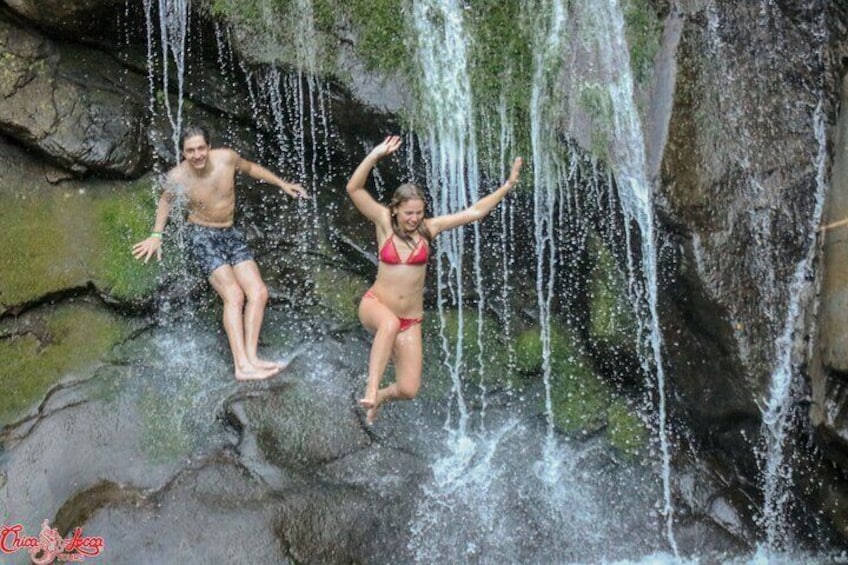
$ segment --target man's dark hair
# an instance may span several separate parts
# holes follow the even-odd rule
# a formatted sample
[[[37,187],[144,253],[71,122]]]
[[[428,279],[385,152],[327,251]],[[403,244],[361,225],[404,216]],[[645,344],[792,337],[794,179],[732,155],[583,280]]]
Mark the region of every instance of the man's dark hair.
[[[207,145],[210,145],[210,138],[207,129],[203,126],[190,124],[183,128],[180,138],[180,145],[181,149],[184,149],[185,141],[189,138],[196,136],[202,136]]]

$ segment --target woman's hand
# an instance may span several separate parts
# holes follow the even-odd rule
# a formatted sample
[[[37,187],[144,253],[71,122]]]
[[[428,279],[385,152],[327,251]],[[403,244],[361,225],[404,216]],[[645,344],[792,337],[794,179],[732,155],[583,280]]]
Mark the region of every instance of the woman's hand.
[[[392,154],[398,150],[402,143],[400,136],[387,136],[383,142],[374,147],[368,156],[378,161]]]
[[[510,174],[505,184],[507,185],[510,190],[517,184],[522,166],[523,166],[523,157],[517,157],[513,162]]]

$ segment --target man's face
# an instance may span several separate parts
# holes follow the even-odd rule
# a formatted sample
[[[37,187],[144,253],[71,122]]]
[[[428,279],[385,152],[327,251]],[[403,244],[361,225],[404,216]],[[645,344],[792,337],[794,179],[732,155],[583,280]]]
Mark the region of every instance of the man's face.
[[[183,157],[193,169],[203,169],[206,164],[209,150],[209,146],[202,135],[197,135],[185,139],[183,146]]]

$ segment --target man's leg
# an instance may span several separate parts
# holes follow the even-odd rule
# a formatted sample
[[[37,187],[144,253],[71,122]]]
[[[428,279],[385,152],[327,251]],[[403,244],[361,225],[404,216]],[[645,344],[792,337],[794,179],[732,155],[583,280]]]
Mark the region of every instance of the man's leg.
[[[268,291],[255,262],[250,259],[236,264],[233,269],[237,282],[244,294],[246,301],[244,309],[244,339],[246,355],[249,362],[258,368],[269,369],[282,369],[285,365],[259,359],[258,354],[258,343],[268,297]]]
[[[249,359],[245,345],[245,331],[243,319],[244,313],[245,295],[237,279],[233,268],[229,265],[221,265],[209,277],[210,283],[223,300],[223,325],[228,338],[233,357],[236,379],[241,380],[263,379],[272,376],[278,372],[277,368],[270,369],[257,367]]]

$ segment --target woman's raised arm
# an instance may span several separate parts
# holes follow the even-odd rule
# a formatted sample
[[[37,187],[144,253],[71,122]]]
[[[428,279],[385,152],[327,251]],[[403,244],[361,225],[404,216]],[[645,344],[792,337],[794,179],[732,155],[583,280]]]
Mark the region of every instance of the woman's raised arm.
[[[401,140],[399,136],[388,136],[385,140],[374,148],[357,167],[347,184],[346,190],[357,209],[372,222],[377,223],[385,218],[387,209],[373,198],[365,187],[367,181],[371,171],[377,162],[398,150],[401,145]]]
[[[480,220],[489,214],[505,197],[512,188],[517,184],[523,161],[522,157],[517,157],[513,162],[509,177],[497,190],[480,199],[468,208],[455,213],[431,218],[426,221],[431,234],[434,238],[438,233]]]

